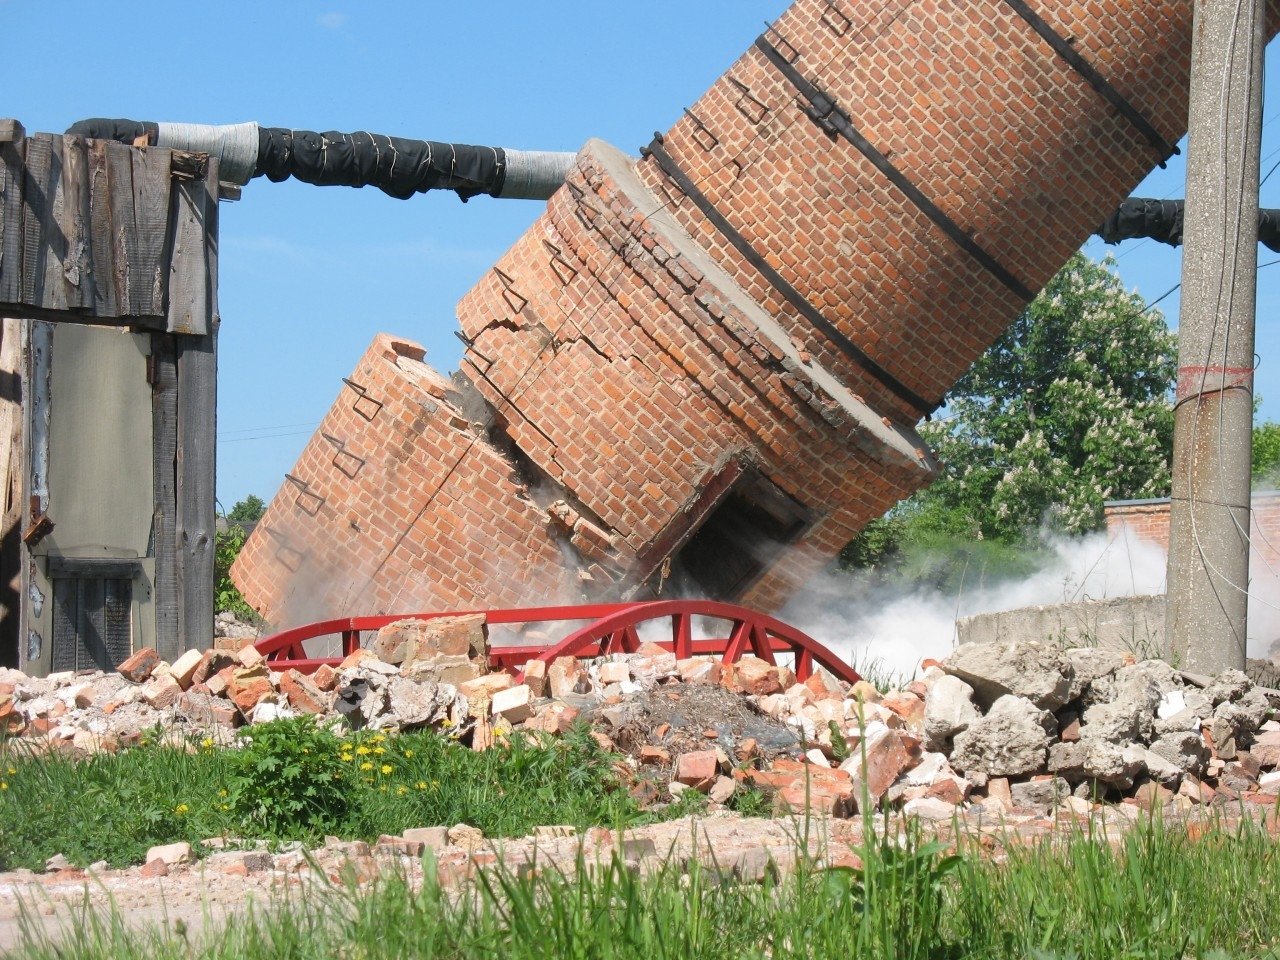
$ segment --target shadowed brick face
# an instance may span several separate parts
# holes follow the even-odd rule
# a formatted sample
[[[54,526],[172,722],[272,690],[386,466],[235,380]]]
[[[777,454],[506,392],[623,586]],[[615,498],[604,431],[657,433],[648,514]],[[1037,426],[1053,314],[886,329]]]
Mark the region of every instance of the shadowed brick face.
[[[931,407],[1026,304],[1018,289],[1037,290],[1160,159],[1158,151],[1003,0],[798,0],[763,37],[793,72],[826,97],[815,110],[780,66],[754,46],[666,133],[660,147],[793,294],[790,300],[650,155],[638,161],[593,140],[541,217],[459,303],[458,320],[468,345],[458,376],[448,382],[421,364],[421,348],[381,335],[361,361],[232,571],[248,600],[277,626],[342,614],[511,605],[658,593],[672,570],[704,574],[708,555],[741,562],[719,592],[767,608],[776,606],[870,520],[931,479],[935,466],[911,427],[924,412],[868,370],[873,365]],[[1096,0],[1031,6],[1171,143],[1185,132],[1191,0]],[[857,146],[814,121],[834,108],[938,212],[932,218]],[[830,339],[796,306],[798,294],[838,332]]]

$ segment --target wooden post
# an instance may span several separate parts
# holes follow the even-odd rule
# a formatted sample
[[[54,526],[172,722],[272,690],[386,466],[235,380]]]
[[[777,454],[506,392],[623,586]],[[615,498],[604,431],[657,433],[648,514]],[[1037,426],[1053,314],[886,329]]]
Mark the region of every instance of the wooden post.
[[[0,665],[18,667],[21,632],[22,562],[22,536],[25,499],[24,421],[22,399],[22,373],[25,361],[25,321],[4,318],[0,323],[0,490],[3,494],[0,519]]]
[[[216,395],[216,331],[204,337],[177,337],[179,348],[177,367],[177,524],[176,550],[181,620],[181,644],[185,649],[212,647],[214,610]]]
[[[151,354],[153,482],[155,509],[153,525],[153,550],[155,561],[154,605],[156,620],[155,635],[158,653],[171,662],[183,653],[180,642],[181,624],[176,531],[177,527],[177,429],[178,379],[175,338],[167,334],[151,334],[152,350]]]

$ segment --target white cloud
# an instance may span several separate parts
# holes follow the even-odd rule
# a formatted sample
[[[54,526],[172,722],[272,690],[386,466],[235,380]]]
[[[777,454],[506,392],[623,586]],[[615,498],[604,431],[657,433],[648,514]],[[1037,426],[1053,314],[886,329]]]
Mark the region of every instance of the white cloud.
[[[329,30],[338,30],[344,26],[347,20],[347,14],[337,11],[333,11],[320,14],[317,18],[316,22],[322,27]]]

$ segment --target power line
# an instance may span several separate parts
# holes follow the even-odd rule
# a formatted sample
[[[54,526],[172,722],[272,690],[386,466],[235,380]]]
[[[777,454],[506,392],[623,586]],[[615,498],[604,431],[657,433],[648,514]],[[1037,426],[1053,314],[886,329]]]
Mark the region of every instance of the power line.
[[[310,427],[317,426],[320,421],[309,421],[278,425],[265,425],[240,428],[235,428],[227,430],[218,430],[221,435],[233,434],[254,433],[262,431],[269,431],[305,427]]]
[[[218,445],[233,443],[271,439],[277,439],[291,437],[309,435],[314,431],[308,430],[290,432],[231,438],[217,440]]]

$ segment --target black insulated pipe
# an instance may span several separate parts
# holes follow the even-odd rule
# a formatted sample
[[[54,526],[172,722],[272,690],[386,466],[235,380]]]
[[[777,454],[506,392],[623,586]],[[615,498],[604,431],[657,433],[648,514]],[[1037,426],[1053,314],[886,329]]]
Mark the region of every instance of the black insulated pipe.
[[[1181,246],[1183,238],[1184,200],[1162,200],[1128,197],[1096,232],[1107,244],[1116,244],[1125,239],[1150,238],[1171,246]],[[1274,252],[1280,252],[1280,208],[1258,210],[1259,242]]]
[[[320,186],[376,187],[399,200],[432,190],[452,190],[464,201],[481,194],[506,198],[548,199],[562,183],[576,157],[573,153],[527,151],[401,138],[371,133],[319,132],[263,127],[255,123],[216,126],[98,118],[78,122],[68,129],[69,134],[133,144],[140,140],[157,146],[211,153],[219,158],[222,179],[241,184],[261,175],[277,183],[289,178]]]

